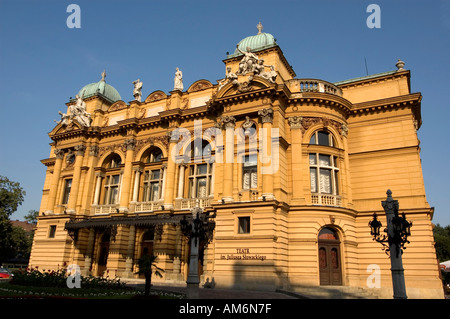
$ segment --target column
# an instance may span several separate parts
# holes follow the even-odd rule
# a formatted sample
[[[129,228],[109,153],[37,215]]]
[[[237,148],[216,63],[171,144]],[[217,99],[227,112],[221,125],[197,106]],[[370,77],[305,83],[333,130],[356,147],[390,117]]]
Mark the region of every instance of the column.
[[[167,171],[167,164],[165,163],[163,164],[162,165],[163,177],[161,193],[160,199],[163,203],[164,201],[165,195],[165,191],[167,176],[166,177]]]
[[[227,202],[233,202],[233,195],[232,191],[233,183],[233,174],[234,164],[233,166],[234,158],[234,133],[235,123],[236,119],[232,116],[222,116],[222,122],[225,127],[225,153],[223,166],[224,170],[223,175],[223,192],[222,201]]]
[[[124,173],[122,179],[122,184],[120,190],[120,199],[119,212],[123,213],[124,212],[128,212],[128,208],[130,196],[131,189],[132,169],[132,162],[134,158],[135,142],[135,138],[132,138],[125,140],[126,150],[127,148],[125,162]]]
[[[266,108],[258,111],[258,115],[261,116],[263,126],[262,135],[260,132],[260,139],[259,143],[262,143],[262,153],[261,174],[263,183],[262,184],[262,194],[263,200],[270,200],[275,199],[273,192],[273,171],[272,167],[273,163],[272,156],[272,138],[271,134],[273,118],[273,108]]]
[[[135,239],[136,229],[134,225],[131,225],[129,230],[128,239],[128,243],[126,259],[125,264],[125,270],[123,276],[127,278],[132,278],[133,276],[132,268],[133,264],[134,251],[135,247]]]
[[[302,166],[301,168],[302,160],[302,117],[297,116],[287,118],[291,129],[291,137],[290,141],[291,145],[292,185],[292,200],[298,200],[303,199],[304,201],[303,187],[302,183],[306,183],[308,181],[302,181]]]
[[[71,190],[67,207],[67,213],[72,214],[76,214],[76,209],[78,194],[80,188],[80,184],[81,168],[83,160],[86,146],[82,144],[75,146],[76,156]]]
[[[83,268],[82,275],[84,276],[88,276],[90,272],[90,269],[92,264],[92,260],[93,248],[95,236],[95,231],[94,227],[89,229],[89,234],[88,238],[87,247],[85,255],[84,270]]]
[[[348,144],[347,136],[348,134],[348,127],[346,124],[342,124],[341,127],[341,133],[344,145],[344,162],[345,168],[341,171],[346,175],[341,175],[341,179],[346,181],[346,185],[345,186],[340,188],[342,193],[343,196],[345,191],[347,194],[346,199],[346,203],[344,204],[351,205],[352,205],[352,193],[351,182],[349,165]],[[338,183],[338,181],[335,182]]]
[[[54,153],[55,153],[56,157],[51,184],[48,198],[46,214],[53,214],[55,204],[56,200],[56,196],[58,191],[58,187],[61,171],[62,164],[64,156],[64,151],[61,149],[55,149]]]
[[[90,210],[93,203],[95,199],[96,184],[97,180],[95,168],[97,164],[98,158],[99,148],[96,144],[91,144],[89,148],[88,158],[87,165],[87,170],[83,175],[83,168],[82,171],[82,177],[83,185],[80,184],[81,200],[81,205],[80,209],[77,213],[85,213]]]
[[[179,165],[179,175],[178,190],[178,194],[177,199],[182,199],[183,197],[184,187],[185,173],[185,169],[187,165],[183,162],[182,161]]]
[[[104,178],[104,173],[102,172],[96,172],[96,182],[94,198],[93,205],[99,205],[101,188],[102,180],[103,176]]]
[[[210,162],[211,168],[211,178],[210,193],[210,197],[213,198],[214,198],[214,192],[215,174],[215,165],[214,161],[212,161]]]
[[[173,198],[175,182],[175,178],[176,162],[175,164],[176,154],[175,153],[177,149],[176,146],[179,140],[180,135],[177,129],[170,132],[170,136],[169,151],[167,169],[165,183],[165,191],[163,204],[164,206],[164,210],[173,210],[174,208],[173,202]]]
[[[134,167],[135,174],[135,178],[134,182],[133,193],[132,202],[135,203],[138,201],[139,190],[140,176],[141,172],[141,168],[139,167],[135,168]]]

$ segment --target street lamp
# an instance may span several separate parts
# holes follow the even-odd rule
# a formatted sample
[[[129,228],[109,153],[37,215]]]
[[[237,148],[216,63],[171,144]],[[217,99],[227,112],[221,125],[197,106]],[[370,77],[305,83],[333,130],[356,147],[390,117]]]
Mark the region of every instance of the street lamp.
[[[386,214],[387,226],[384,230],[385,234],[381,234],[380,231],[382,224],[377,218],[377,214],[373,213],[373,220],[369,222],[370,232],[374,240],[382,244],[383,249],[390,258],[394,295],[394,299],[407,299],[404,277],[404,271],[402,263],[402,258],[403,250],[406,249],[405,244],[410,243],[407,238],[411,235],[410,230],[412,223],[407,221],[404,213],[399,217],[398,210],[399,206],[398,201],[393,199],[391,190],[387,190],[387,200],[381,202]]]
[[[186,237],[190,238],[191,244],[190,256],[189,271],[187,281],[187,299],[198,299],[198,293],[199,283],[200,283],[198,270],[199,254],[199,246],[201,242],[205,242],[207,245],[212,239],[215,226],[215,222],[209,219],[213,217],[208,214],[203,214],[203,209],[197,206],[191,209],[192,217],[192,221],[188,221],[186,214],[180,222],[181,230]]]

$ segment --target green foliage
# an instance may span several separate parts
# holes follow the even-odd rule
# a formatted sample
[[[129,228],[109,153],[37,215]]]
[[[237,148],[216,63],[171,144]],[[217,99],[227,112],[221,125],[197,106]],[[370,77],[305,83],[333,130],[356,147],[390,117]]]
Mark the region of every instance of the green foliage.
[[[449,260],[450,260],[450,225],[448,225],[444,227],[442,227],[438,224],[434,227],[433,231],[434,235],[436,252],[439,262],[443,262]]]
[[[17,210],[18,206],[22,204],[26,192],[21,188],[19,183],[11,181],[6,177],[0,175],[0,218],[8,218]]]
[[[0,264],[5,259],[12,257],[14,257],[15,252],[13,238],[11,236],[13,229],[9,219],[10,215],[16,211],[19,205],[21,205],[24,199],[25,191],[21,188],[19,183],[11,181],[6,177],[0,175]]]
[[[31,234],[27,233],[23,228],[19,227],[14,227],[13,225],[11,235],[12,245],[11,249],[12,248],[15,256],[19,256],[25,259],[28,259],[30,255],[31,251],[32,242],[33,238]]]
[[[29,222],[28,223],[36,225],[37,224],[37,220],[39,213],[39,211],[35,210],[29,210],[28,214],[24,216],[25,221]]]
[[[15,271],[14,276],[10,283],[14,285],[41,287],[50,287],[67,288],[67,273],[65,269],[39,271],[36,267],[25,271]],[[120,279],[110,279],[92,276],[81,276],[80,274],[81,287],[85,289],[104,289],[109,290],[124,289],[126,283],[120,282]]]
[[[148,296],[150,292],[151,283],[151,279],[153,271],[154,271],[155,275],[162,277],[161,271],[162,272],[164,272],[164,270],[156,266],[156,265],[155,261],[157,257],[153,255],[151,256],[147,255],[143,255],[138,261],[139,270],[138,273],[140,274],[144,274],[145,278],[145,295]]]

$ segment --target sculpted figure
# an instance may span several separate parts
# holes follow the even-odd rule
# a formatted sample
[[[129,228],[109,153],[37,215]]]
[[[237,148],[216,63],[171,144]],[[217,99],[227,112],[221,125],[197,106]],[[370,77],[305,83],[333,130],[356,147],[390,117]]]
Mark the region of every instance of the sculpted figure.
[[[82,126],[89,127],[91,123],[91,116],[90,114],[86,112],[86,105],[82,98],[77,95],[76,96],[76,100],[77,100],[76,104],[69,106],[70,114],[69,116],[71,120],[75,118]],[[67,120],[67,115],[65,119]]]
[[[137,80],[132,82],[134,85],[133,95],[136,101],[141,102],[142,93],[141,92],[143,84],[140,80],[140,79]]]
[[[238,84],[237,78],[238,79],[237,75],[235,73],[231,72],[231,67],[227,67],[227,73],[225,78],[219,83],[219,87],[218,90],[220,90],[223,86],[229,82],[231,82],[234,84]]]
[[[182,73],[177,66],[176,70],[174,82],[174,90],[178,90],[182,91],[183,89]]]
[[[247,51],[245,52],[239,49],[239,45],[235,46],[239,52],[243,54],[244,54],[244,56],[240,62],[239,65],[239,70],[237,74],[241,75],[245,75],[249,72],[253,72],[255,67],[258,62],[258,56],[251,52],[251,48],[247,46]]]

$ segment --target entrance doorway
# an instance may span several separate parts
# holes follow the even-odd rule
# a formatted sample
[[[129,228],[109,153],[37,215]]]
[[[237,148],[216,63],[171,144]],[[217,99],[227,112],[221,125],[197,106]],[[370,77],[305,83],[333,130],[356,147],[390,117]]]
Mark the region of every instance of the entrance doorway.
[[[337,234],[333,229],[329,228],[323,228],[320,232],[318,238],[318,248],[320,279],[320,285],[342,285],[342,272],[340,250],[340,242],[339,238]]]
[[[154,235],[154,229],[148,229],[150,230],[146,231],[142,237],[141,243],[140,258],[144,256],[151,256],[153,255]],[[145,278],[144,274],[140,274],[138,278]]]
[[[99,276],[103,276],[104,272],[106,271],[107,261],[109,252],[110,240],[110,232],[105,232],[102,236],[99,247],[99,251],[98,268],[97,275]]]

